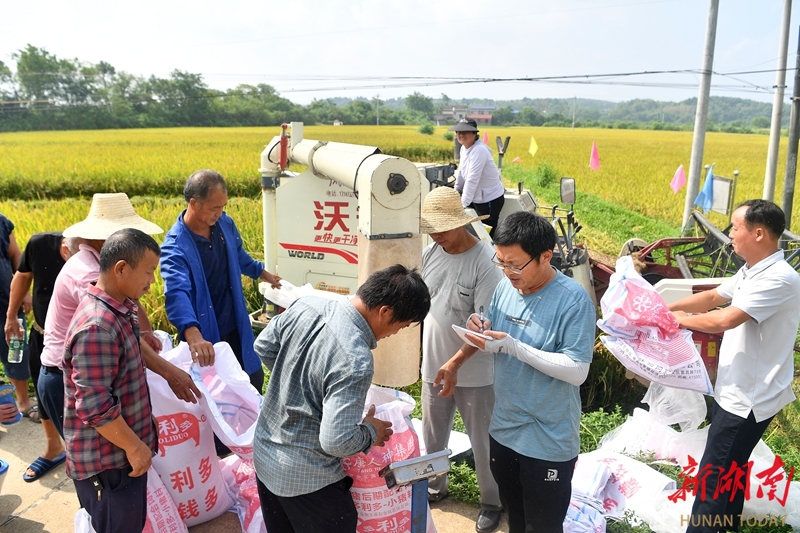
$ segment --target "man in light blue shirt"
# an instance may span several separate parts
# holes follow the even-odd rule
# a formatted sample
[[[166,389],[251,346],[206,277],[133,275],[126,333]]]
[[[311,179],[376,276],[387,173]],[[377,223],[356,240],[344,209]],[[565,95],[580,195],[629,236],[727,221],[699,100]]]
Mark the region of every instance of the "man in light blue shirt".
[[[507,216],[495,232],[495,265],[507,275],[496,287],[486,320],[473,314],[468,323],[469,328],[486,336],[466,335],[478,348],[465,346],[441,368],[434,383],[444,382],[443,394],[450,394],[456,383],[458,368],[479,349],[494,353],[495,403],[489,430],[491,469],[499,488],[501,502],[508,515],[509,533],[530,531],[560,533],[570,500],[572,475],[579,451],[579,428],[581,409],[579,386],[586,379],[593,352],[596,312],[589,296],[579,284],[549,265],[557,235],[550,222],[539,216],[523,211]]]
[[[283,313],[272,319],[255,341],[255,350],[271,374],[255,433],[254,459],[265,526],[270,533],[299,532],[353,533],[356,529],[357,513],[349,490],[353,480],[344,474],[341,459],[383,445],[392,434],[391,424],[374,418],[375,406],[363,417],[364,405],[374,372],[372,351],[379,340],[425,318],[431,304],[427,287],[417,271],[395,265],[371,275],[350,300],[336,301],[311,296],[298,299]]]

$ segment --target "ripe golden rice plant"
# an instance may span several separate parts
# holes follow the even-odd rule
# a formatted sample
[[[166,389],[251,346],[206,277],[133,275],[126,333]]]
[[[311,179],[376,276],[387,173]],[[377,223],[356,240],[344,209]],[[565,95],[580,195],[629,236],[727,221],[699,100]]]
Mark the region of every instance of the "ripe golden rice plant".
[[[95,192],[123,191],[132,196],[179,196],[186,176],[200,168],[214,168],[227,177],[231,196],[253,197],[258,194],[260,154],[267,142],[280,133],[280,128],[173,128],[167,129],[0,133],[0,198],[45,199],[87,196]],[[491,147],[496,151],[495,137],[512,137],[504,162],[506,166],[518,166],[532,171],[541,161],[547,161],[565,175],[576,177],[579,191],[596,195],[610,202],[676,226],[680,224],[685,198],[685,188],[674,195],[667,185],[681,163],[689,173],[692,132],[525,127],[501,128],[484,127]],[[376,146],[384,152],[417,161],[452,161],[452,143],[441,138],[446,127],[440,127],[434,136],[421,135],[413,126],[309,126],[304,129],[305,138]],[[706,137],[704,164],[716,163],[715,173],[730,177],[735,169],[740,171],[735,201],[761,196],[768,138],[761,135],[710,133]],[[776,198],[781,199],[785,158],[785,138],[779,159]],[[597,143],[602,166],[598,171],[590,170],[588,164],[592,141]],[[534,158],[528,152],[531,135],[540,147]],[[512,162],[519,156],[521,163]]]
[[[0,202],[0,211],[15,224],[14,234],[21,248],[24,247],[32,234],[45,231],[60,231],[71,225],[84,219],[88,214],[92,198],[27,201],[10,201]],[[236,222],[242,236],[246,250],[253,258],[263,260],[263,233],[259,199],[252,199],[231,197],[229,201],[226,211]],[[167,230],[173,225],[185,206],[183,198],[132,197],[131,202],[139,215],[157,224],[166,232],[153,236],[157,242],[161,243]],[[158,274],[155,283],[141,301],[154,327],[175,333],[166,317],[166,312],[164,308],[163,281]],[[245,293],[250,302],[258,302],[257,285],[244,278]],[[259,304],[254,303],[250,306],[254,308]]]

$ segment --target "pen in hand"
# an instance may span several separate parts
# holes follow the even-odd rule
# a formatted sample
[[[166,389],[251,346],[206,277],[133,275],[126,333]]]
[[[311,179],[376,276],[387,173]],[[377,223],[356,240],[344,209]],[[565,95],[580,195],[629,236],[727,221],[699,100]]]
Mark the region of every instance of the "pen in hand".
[[[484,307],[480,305],[479,310],[479,317],[481,325],[481,333],[485,332],[484,331],[484,322],[485,318],[484,315]]]

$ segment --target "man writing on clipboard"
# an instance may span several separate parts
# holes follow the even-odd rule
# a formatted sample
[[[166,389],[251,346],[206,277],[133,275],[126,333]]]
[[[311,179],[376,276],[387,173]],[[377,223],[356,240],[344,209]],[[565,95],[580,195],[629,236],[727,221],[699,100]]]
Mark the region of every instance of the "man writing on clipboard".
[[[467,324],[470,329],[485,335],[464,334],[475,347],[465,345],[439,371],[433,384],[445,383],[441,395],[453,394],[460,367],[479,349],[494,353],[495,404],[489,429],[491,469],[498,486],[503,507],[508,514],[509,533],[529,531],[560,533],[570,500],[572,475],[579,451],[579,428],[581,408],[579,386],[586,378],[592,358],[596,313],[588,294],[578,283],[551,267],[550,262],[556,242],[555,230],[547,219],[527,212],[516,212],[502,221],[494,235],[496,255],[493,261],[506,275],[495,290],[487,317],[483,321],[474,313]]]

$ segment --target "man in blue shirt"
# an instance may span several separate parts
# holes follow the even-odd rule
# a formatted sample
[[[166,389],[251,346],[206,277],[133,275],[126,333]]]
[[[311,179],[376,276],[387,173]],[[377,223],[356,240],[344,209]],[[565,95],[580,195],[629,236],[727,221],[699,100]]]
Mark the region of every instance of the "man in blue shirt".
[[[430,307],[430,295],[421,275],[398,264],[372,274],[350,300],[333,300],[311,296],[301,298],[272,320],[258,337],[254,347],[271,374],[255,433],[254,458],[258,488],[265,525],[270,533],[316,532],[351,533],[356,531],[357,513],[349,490],[353,480],[344,474],[341,459],[384,444],[392,434],[391,424],[374,418],[375,405],[363,416],[366,398],[374,372],[372,351],[377,342],[426,317]]]
[[[280,277],[267,272],[262,263],[254,260],[244,251],[242,239],[234,222],[224,211],[228,198],[224,177],[212,170],[199,170],[189,177],[183,190],[187,206],[167,234],[162,246],[161,271],[165,286],[165,302],[168,319],[178,330],[180,338],[188,342],[193,358],[203,367],[214,363],[214,343],[224,341],[228,343],[255,388],[261,393],[265,375],[253,348],[254,338],[244,297],[241,278],[242,274],[267,282],[277,289]]]
[[[438,372],[434,386],[444,382],[442,395],[452,394],[460,366],[479,349],[494,353],[495,403],[489,430],[491,469],[499,488],[501,502],[508,515],[509,533],[532,532],[561,533],[570,500],[572,475],[579,451],[579,428],[581,409],[579,386],[586,379],[593,352],[596,312],[589,296],[578,283],[551,267],[550,262],[556,242],[555,230],[546,218],[526,212],[518,212],[506,217],[494,233],[495,265],[507,275],[497,286],[486,319],[473,314],[468,323],[469,328],[484,335],[466,334],[476,347],[465,345]]]

